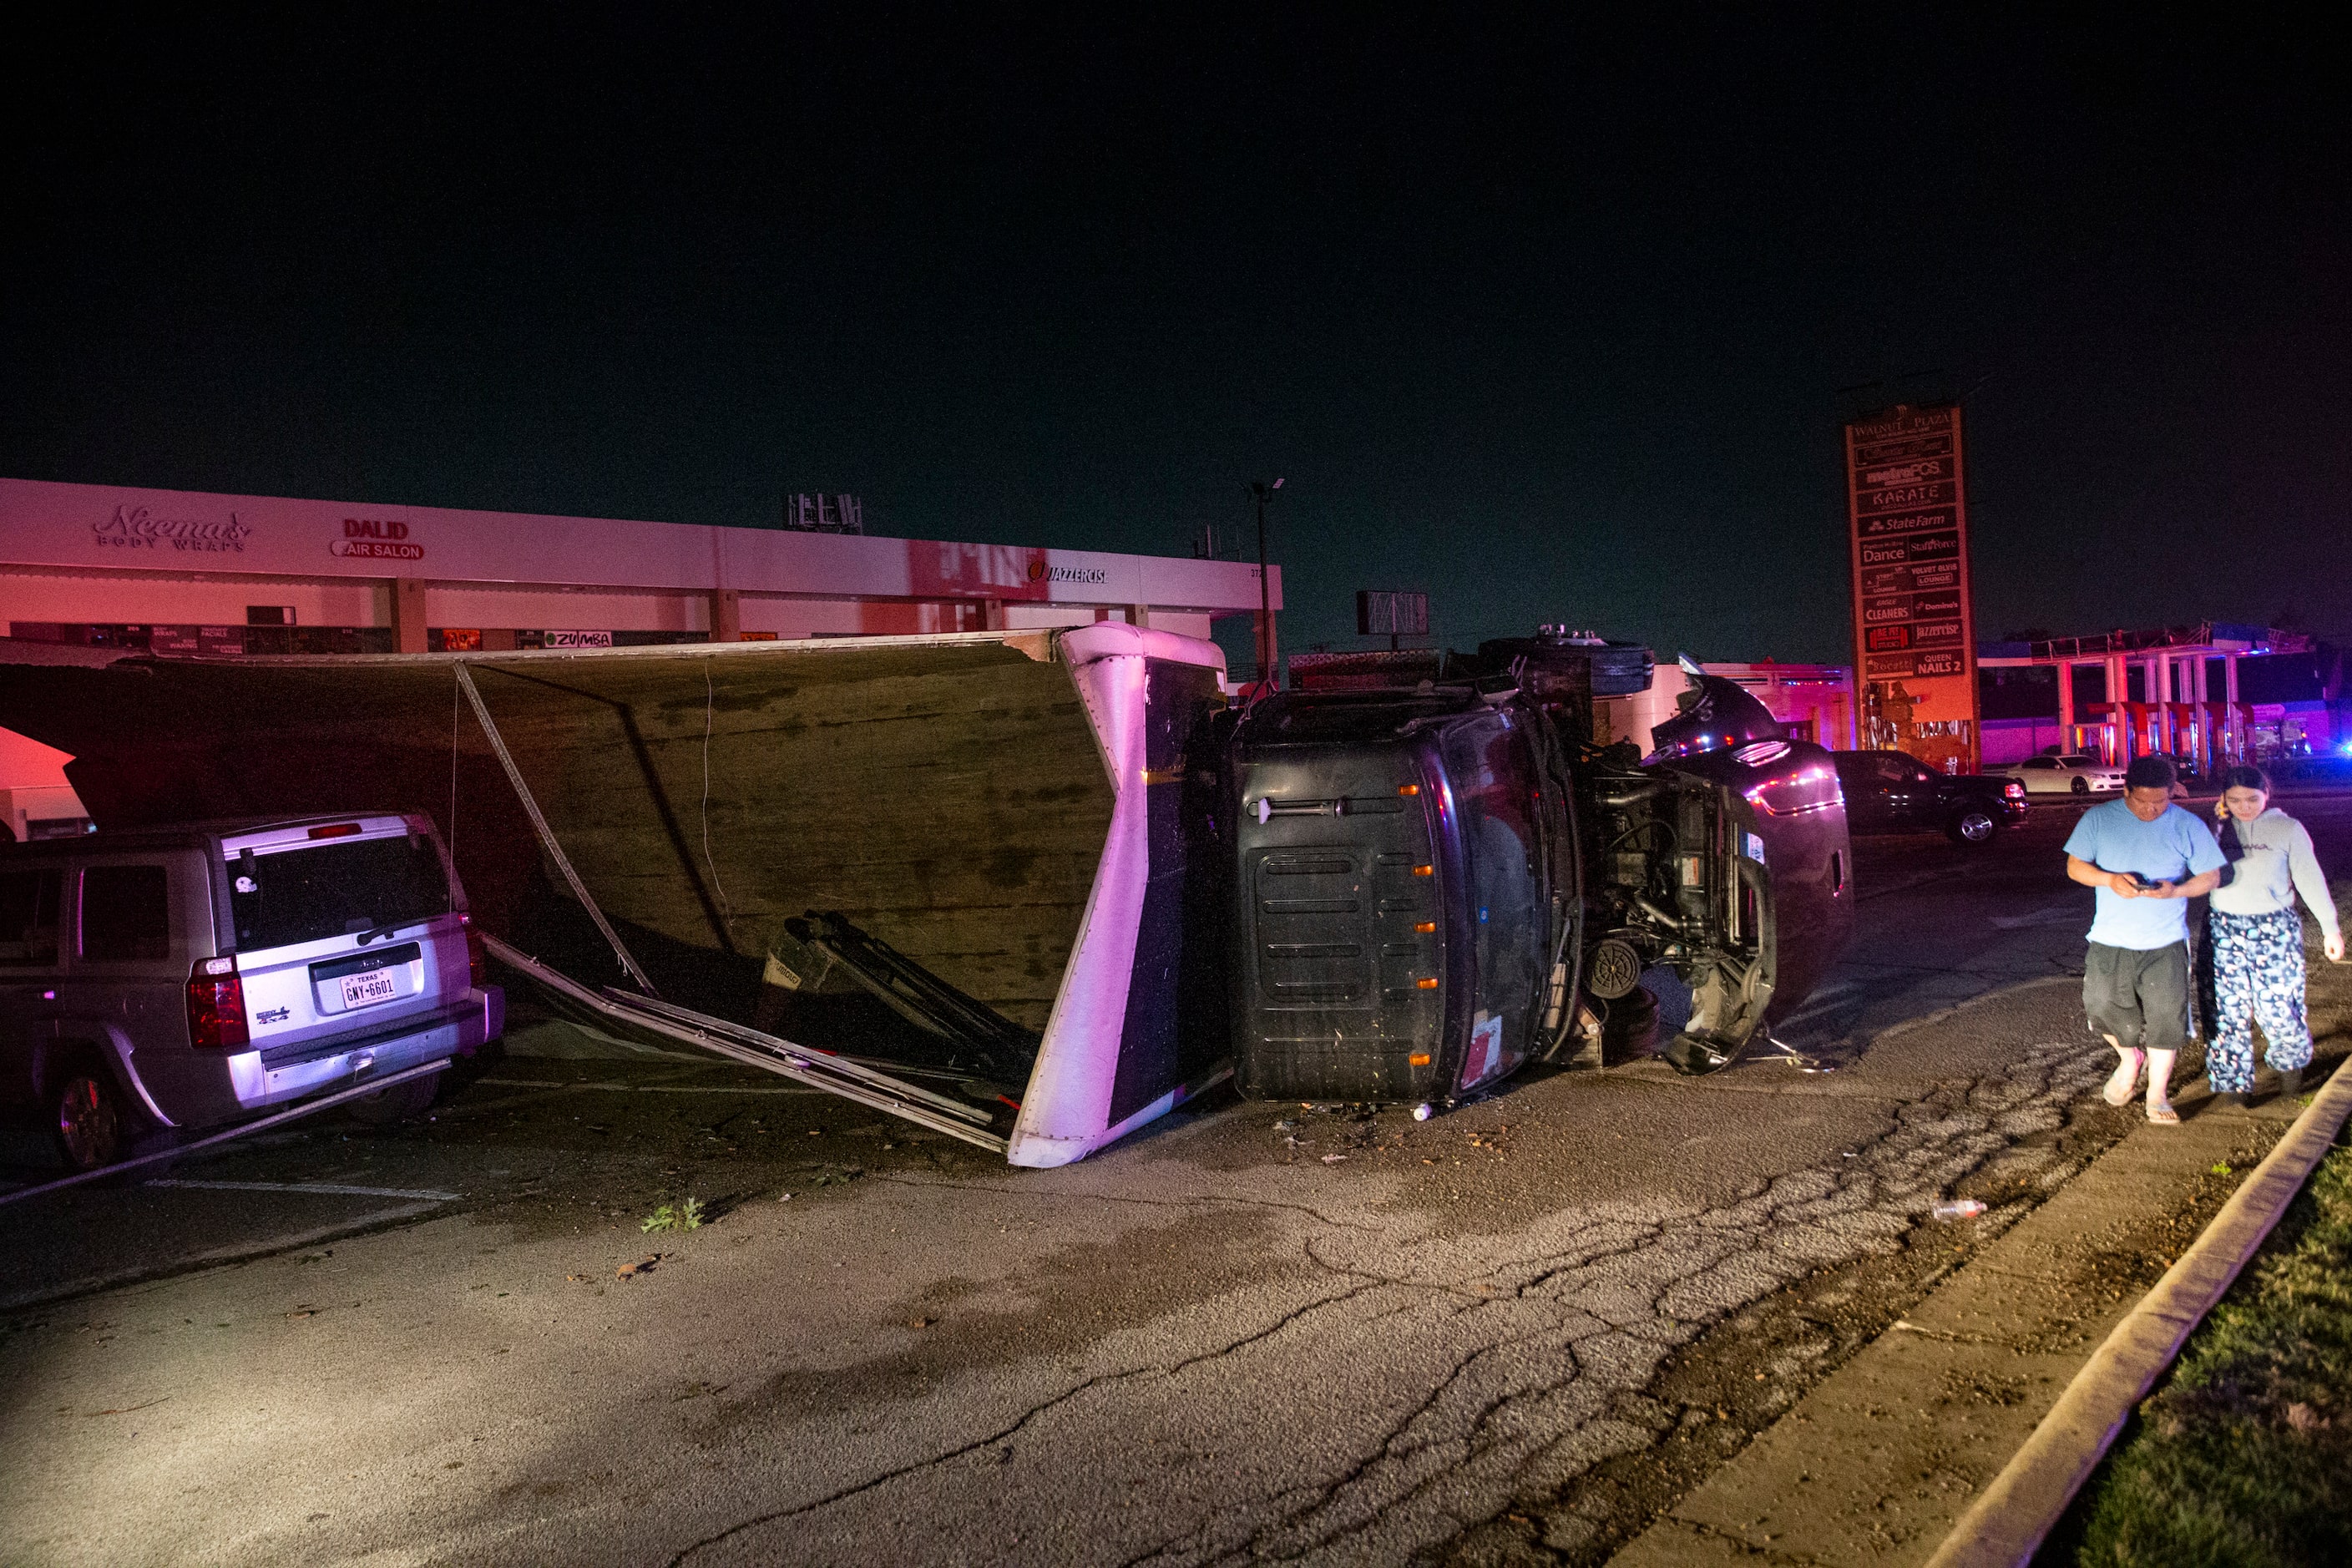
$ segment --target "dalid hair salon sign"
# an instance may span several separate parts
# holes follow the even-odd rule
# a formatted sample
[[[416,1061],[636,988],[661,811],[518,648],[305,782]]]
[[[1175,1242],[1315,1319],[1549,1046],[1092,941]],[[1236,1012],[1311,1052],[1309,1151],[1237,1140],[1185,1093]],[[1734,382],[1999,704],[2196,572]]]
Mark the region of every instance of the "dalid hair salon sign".
[[[410,540],[408,524],[398,521],[346,518],[342,522],[342,534],[330,542],[331,553],[340,557],[407,562],[422,560],[425,552],[422,545]]]

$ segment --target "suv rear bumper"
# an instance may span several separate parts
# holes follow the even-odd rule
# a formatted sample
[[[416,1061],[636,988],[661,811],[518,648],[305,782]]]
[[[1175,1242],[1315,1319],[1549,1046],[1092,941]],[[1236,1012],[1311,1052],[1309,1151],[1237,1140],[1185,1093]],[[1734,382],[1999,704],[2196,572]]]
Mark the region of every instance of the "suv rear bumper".
[[[350,1086],[373,1072],[390,1072],[440,1058],[472,1052],[503,1033],[504,1002],[502,987],[490,986],[468,993],[462,1002],[404,1019],[389,1030],[359,1032],[335,1039],[310,1043],[286,1054],[248,1051],[224,1058],[228,1101],[219,1112],[225,1117],[281,1104],[321,1090]]]

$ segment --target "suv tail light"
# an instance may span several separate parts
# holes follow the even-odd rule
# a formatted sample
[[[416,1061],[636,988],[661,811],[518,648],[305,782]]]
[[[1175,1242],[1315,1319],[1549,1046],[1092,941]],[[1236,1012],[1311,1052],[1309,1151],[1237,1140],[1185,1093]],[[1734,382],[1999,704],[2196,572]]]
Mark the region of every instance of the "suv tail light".
[[[197,960],[187,984],[187,1014],[192,1044],[197,1048],[230,1050],[245,1047],[249,1040],[244,996],[234,956]]]
[[[488,957],[481,935],[471,927],[469,916],[461,915],[460,920],[468,956],[470,984],[475,990],[486,989],[488,982]]]

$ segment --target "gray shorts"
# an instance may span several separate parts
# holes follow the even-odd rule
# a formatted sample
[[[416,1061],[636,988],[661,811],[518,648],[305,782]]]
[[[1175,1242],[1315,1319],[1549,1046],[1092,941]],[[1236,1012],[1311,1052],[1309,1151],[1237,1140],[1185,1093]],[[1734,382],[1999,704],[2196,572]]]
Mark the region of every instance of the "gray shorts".
[[[2189,1038],[2189,956],[2186,942],[2153,950],[2136,950],[2089,943],[2084,973],[2084,1001],[2092,1028],[2129,1048],[2138,1047],[2158,1051],[2179,1051]]]

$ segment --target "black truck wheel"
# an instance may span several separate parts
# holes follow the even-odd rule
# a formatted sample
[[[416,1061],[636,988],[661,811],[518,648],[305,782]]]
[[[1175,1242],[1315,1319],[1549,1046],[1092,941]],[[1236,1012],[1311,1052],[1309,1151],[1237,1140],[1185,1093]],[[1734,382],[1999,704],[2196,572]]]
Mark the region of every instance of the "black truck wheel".
[[[1996,835],[1998,825],[1997,818],[1990,808],[1977,805],[1967,805],[1956,811],[1947,825],[1948,835],[1957,843],[1966,846],[1979,847],[1990,843]]]
[[[1656,1049],[1659,1023],[1658,1000],[1646,987],[1637,985],[1622,995],[1603,1004],[1606,1011],[1602,1027],[1603,1061],[1614,1065],[1649,1056]]]

